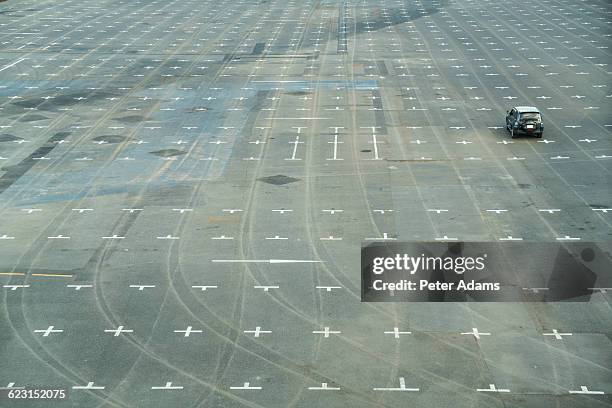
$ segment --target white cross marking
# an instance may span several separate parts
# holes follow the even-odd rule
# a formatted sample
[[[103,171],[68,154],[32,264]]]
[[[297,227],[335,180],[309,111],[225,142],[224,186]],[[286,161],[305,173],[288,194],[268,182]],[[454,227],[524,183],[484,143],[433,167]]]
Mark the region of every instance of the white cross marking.
[[[399,377],[400,388],[396,388],[376,387],[372,390],[379,391],[410,391],[415,392],[419,391],[419,388],[406,388],[405,382],[405,378],[403,377]]]
[[[113,330],[109,329],[103,331],[106,333],[114,333],[113,335],[114,337],[118,337],[121,333],[132,333],[133,331],[134,330],[126,329],[124,331],[124,326],[120,325],[122,326],[118,326],[118,328]]]
[[[460,334],[465,335],[473,335],[476,339],[480,339],[480,336],[483,335],[490,335],[490,333],[480,333],[477,328],[472,328],[472,332],[464,332]]]
[[[18,285],[14,284],[16,285],[3,285],[4,288],[8,288],[9,290],[14,291],[19,288],[28,288],[31,286],[29,285]]]
[[[247,333],[251,333],[255,335],[253,336],[257,338],[260,337],[260,334],[272,333],[272,331],[261,330],[261,328],[260,326],[256,326],[255,330],[246,330],[242,332]]]
[[[339,334],[342,332],[340,331],[330,331],[330,328],[325,326],[323,331],[314,331],[311,333],[316,334],[324,334],[325,339],[330,337],[330,334]]]
[[[508,237],[503,238],[499,238],[500,241],[521,241],[524,239],[522,238],[517,238],[510,235],[506,236]]]
[[[449,237],[446,235],[442,236],[444,237],[436,237],[435,240],[438,241],[454,241],[459,239],[455,237]]]
[[[153,288],[156,286],[154,285],[129,285],[130,288],[138,288],[139,291],[144,291],[145,288]]]
[[[251,386],[250,387],[250,382],[245,382],[243,386],[231,386],[230,389],[237,390],[261,390],[262,388],[263,387]]]
[[[76,290],[80,290],[82,288],[91,288],[94,286],[90,284],[67,284],[66,287],[73,288]]]
[[[394,334],[395,339],[396,338],[400,338],[400,335],[405,334],[412,334],[412,332],[405,332],[399,331],[399,329],[398,327],[394,327],[393,331],[385,331],[384,334]]]
[[[570,390],[569,393],[572,394],[595,394],[602,395],[605,393],[602,391],[592,391],[587,388],[587,386],[583,386],[585,385],[581,386],[581,390],[579,391]]]
[[[510,390],[508,389],[497,389],[495,385],[493,384],[489,384],[489,388],[487,389],[477,389],[478,392],[510,392]]]
[[[329,387],[328,384],[329,383],[323,382],[320,387],[308,387],[309,390],[340,390],[340,388],[334,387]]]
[[[571,237],[567,235],[563,237],[557,237],[556,240],[563,241],[574,241],[581,240],[581,238],[579,238]]]
[[[366,240],[395,240],[398,238],[390,237],[389,237],[387,232],[384,232],[382,238],[366,238]]]
[[[86,386],[78,385],[72,386],[72,389],[79,389],[98,390],[102,390],[106,388],[103,386],[94,386],[94,382],[88,382]]]
[[[214,285],[193,285],[192,288],[198,288],[202,290],[202,291],[206,291],[207,289],[214,288],[218,288],[218,286]]]
[[[553,328],[552,333],[543,333],[544,336],[553,336],[557,339],[559,339],[559,340],[563,338],[562,336],[572,336],[572,333],[559,333],[557,329],[554,329]]]
[[[172,382],[165,382],[167,383],[163,386],[152,386],[151,389],[154,390],[174,390],[183,389],[183,386],[174,386],[173,387]]]
[[[48,328],[43,330],[39,329],[40,330],[34,330],[35,333],[43,333],[42,335],[43,337],[47,337],[52,333],[60,333],[64,331],[60,329],[54,329],[55,326],[51,325],[52,326],[48,326]]]
[[[175,333],[184,333],[184,337],[189,337],[191,333],[202,333],[202,330],[193,330],[192,326],[188,326],[186,330],[174,330]]]
[[[255,285],[254,288],[259,289],[263,289],[265,293],[269,291],[269,289],[277,289],[280,287],[277,285],[267,285],[269,286],[263,285]]]
[[[327,292],[331,292],[332,289],[340,289],[343,287],[339,286],[315,286],[316,289],[325,289]]]

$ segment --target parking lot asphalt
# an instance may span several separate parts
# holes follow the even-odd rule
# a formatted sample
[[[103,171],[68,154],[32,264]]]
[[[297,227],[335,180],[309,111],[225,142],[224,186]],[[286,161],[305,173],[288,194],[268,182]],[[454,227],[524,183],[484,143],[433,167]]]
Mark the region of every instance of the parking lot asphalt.
[[[612,240],[611,4],[603,0],[539,0],[511,3],[494,0],[303,0],[238,1],[218,0],[7,0],[0,9],[0,387],[40,386],[66,388],[70,396],[57,407],[314,407],[595,408],[612,406],[612,290],[598,289],[584,302],[534,303],[360,303],[360,245],[374,241],[501,241],[509,239],[542,242]],[[520,104],[539,107],[545,126],[543,138],[511,138],[504,126],[505,111]],[[50,406],[50,402],[0,402],[0,406]]]

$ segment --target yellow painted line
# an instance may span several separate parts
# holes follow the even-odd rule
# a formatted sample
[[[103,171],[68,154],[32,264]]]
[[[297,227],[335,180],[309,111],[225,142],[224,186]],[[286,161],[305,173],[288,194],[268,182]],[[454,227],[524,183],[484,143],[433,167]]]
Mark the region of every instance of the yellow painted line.
[[[50,277],[69,277],[67,278],[73,277],[73,275],[61,274],[32,274],[32,276]]]
[[[0,275],[17,276],[25,276],[25,273],[4,272],[0,272]]]

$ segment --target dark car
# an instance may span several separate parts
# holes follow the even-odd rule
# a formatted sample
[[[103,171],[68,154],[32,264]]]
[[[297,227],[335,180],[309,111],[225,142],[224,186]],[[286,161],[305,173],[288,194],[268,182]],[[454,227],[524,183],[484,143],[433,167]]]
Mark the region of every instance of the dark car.
[[[541,115],[538,109],[532,106],[517,106],[508,111],[506,117],[506,128],[511,134],[512,138],[513,138],[520,134],[533,135],[541,139],[544,127]]]

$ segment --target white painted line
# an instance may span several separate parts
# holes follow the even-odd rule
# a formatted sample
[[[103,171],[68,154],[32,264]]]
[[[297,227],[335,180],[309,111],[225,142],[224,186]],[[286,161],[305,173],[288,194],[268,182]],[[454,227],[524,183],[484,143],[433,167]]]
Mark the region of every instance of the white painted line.
[[[72,389],[94,390],[102,390],[106,388],[103,386],[94,386],[94,382],[88,382],[86,386],[78,385],[72,386]]]
[[[202,333],[202,330],[193,330],[192,326],[188,326],[185,330],[174,330],[175,333],[184,333],[184,337],[188,337],[193,333]]]
[[[405,382],[405,378],[403,377],[399,377],[399,379],[400,387],[396,388],[390,387],[377,387],[373,388],[373,390],[378,391],[406,391],[417,392],[421,389],[417,388],[406,388]]]
[[[333,158],[329,158],[326,160],[344,160],[342,159],[337,157],[338,151],[338,144],[341,143],[345,143],[343,142],[339,142],[338,139],[338,135],[336,132],[334,135],[334,141],[332,142],[327,142],[333,144]]]
[[[1,68],[0,67],[0,72],[1,72],[18,64],[26,60],[26,58],[22,58],[16,61],[11,64],[8,65]]]
[[[381,240],[397,240],[397,238],[391,237],[389,236],[387,232],[384,232],[383,235],[383,237],[375,238],[366,238],[364,239],[369,241],[372,240],[376,241]]]
[[[459,239],[455,237],[449,237],[446,235],[442,236],[444,237],[439,237],[433,238],[437,241],[455,241]]]
[[[172,382],[168,382],[163,386],[152,386],[151,389],[154,390],[179,390],[185,388],[182,386],[174,386],[173,387]]]
[[[576,241],[581,240],[581,238],[573,237],[571,237],[567,235],[563,237],[557,237],[556,240],[561,241]]]
[[[314,331],[311,332],[314,334],[323,334],[325,338],[329,338],[331,334],[341,334],[341,331],[331,331],[329,327],[324,327],[324,330]]]
[[[130,329],[124,329],[124,326],[120,325],[117,329],[112,329],[104,330],[105,333],[114,333],[113,336],[116,337],[123,333],[131,333],[134,331]]]
[[[43,329],[34,330],[35,333],[43,333],[42,336],[44,337],[48,337],[50,334],[55,333],[61,333],[64,331],[60,329],[54,329],[55,326],[51,325],[47,327],[49,328],[43,330]]]
[[[263,292],[268,292],[270,288],[271,289],[277,289],[280,287],[277,285],[254,285],[253,287],[256,289],[262,289],[265,291]]]
[[[499,238],[500,241],[521,241],[524,239],[519,237],[514,237],[510,235],[507,235],[509,236],[503,238]]]
[[[265,330],[261,330],[261,328],[260,326],[256,326],[255,330],[248,330],[242,331],[245,333],[254,334],[254,337],[259,338],[261,333],[262,334],[272,333],[272,331]]]
[[[557,329],[553,329],[552,332],[553,333],[543,333],[544,336],[553,336],[557,339],[560,340],[564,338],[561,336],[571,336],[574,334],[570,333],[559,333]]]
[[[340,388],[336,387],[329,387],[328,384],[329,383],[323,382],[320,387],[308,387],[309,390],[340,390]]]
[[[0,389],[24,389],[27,387],[23,386],[15,387],[15,382],[9,382],[6,387],[0,387]]]
[[[140,285],[132,284],[134,285],[129,285],[130,288],[138,288],[139,291],[144,291],[145,288],[153,288],[156,286],[154,285]]]
[[[66,287],[73,288],[76,290],[80,290],[82,288],[91,288],[94,286],[91,284],[67,284]]]
[[[296,137],[296,140],[292,142],[288,142],[291,144],[294,144],[294,146],[291,158],[287,158],[284,160],[302,160],[297,158],[296,159],[297,149],[299,144],[303,144],[305,142],[300,142],[300,138],[299,133]],[[298,129],[298,134],[299,132],[299,127]]]
[[[581,386],[581,390],[579,391],[570,390],[569,393],[572,394],[593,394],[602,395],[605,393],[602,391],[592,391],[587,388],[587,386],[583,386],[585,385]]]
[[[401,334],[411,334],[413,333],[408,331],[402,332],[404,331],[399,331],[399,329],[398,327],[394,327],[393,331],[384,331],[384,334],[393,334],[395,338],[399,339]]]
[[[206,291],[208,289],[214,288],[218,288],[218,286],[216,285],[192,285],[192,288],[197,288],[203,290],[201,291]]]
[[[508,389],[497,389],[495,385],[493,384],[489,384],[489,388],[485,389],[478,389],[475,391],[480,392],[510,392],[510,390]]]
[[[335,237],[332,235],[331,235],[327,237],[321,237],[320,240],[325,241],[337,241],[342,240],[342,237]]]
[[[374,149],[374,160],[380,160],[378,152],[377,142],[376,135],[374,134],[372,134],[372,142]]]
[[[612,288],[610,287],[606,288],[604,287],[598,288],[592,287],[594,288],[588,288],[589,290],[598,291],[603,294],[605,294],[609,291],[612,291]]]
[[[327,292],[331,292],[332,289],[340,289],[343,287],[339,286],[315,286],[316,289],[325,289]]]
[[[12,291],[14,291],[20,288],[28,288],[31,286],[29,285],[3,285],[3,288],[7,288]]]
[[[71,210],[73,211],[77,211],[79,213],[83,213],[89,211],[93,211],[93,209],[89,208],[75,208]]]
[[[460,334],[465,335],[473,335],[476,339],[480,339],[480,335],[481,336],[485,335],[486,336],[490,335],[490,333],[480,333],[477,328],[473,328],[471,332],[464,332]]]
[[[251,386],[250,387],[250,382],[245,382],[243,386],[231,386],[230,389],[235,390],[261,390],[262,388],[263,387]]]

